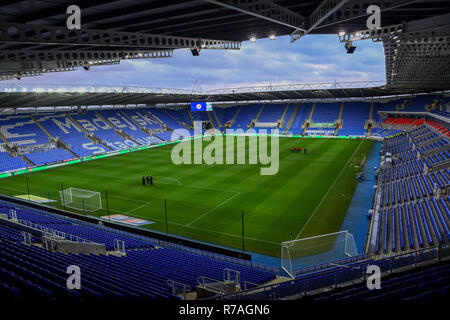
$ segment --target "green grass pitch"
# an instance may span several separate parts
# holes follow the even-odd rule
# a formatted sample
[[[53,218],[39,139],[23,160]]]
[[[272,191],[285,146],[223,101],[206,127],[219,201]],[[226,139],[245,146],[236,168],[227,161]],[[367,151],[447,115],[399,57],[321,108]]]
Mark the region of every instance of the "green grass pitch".
[[[143,227],[165,232],[164,198],[167,203],[168,233],[242,250],[242,233],[241,214],[243,210],[245,219],[245,250],[280,257],[281,242],[338,231],[351,200],[357,183],[354,174],[362,170],[354,167],[369,154],[373,142],[369,140],[351,139],[279,138],[280,166],[278,174],[270,176],[260,176],[260,165],[182,165],[174,165],[171,160],[172,145],[82,163],[8,178],[0,180],[0,192],[9,195],[27,195],[26,180],[27,175],[31,194],[43,197],[50,197],[59,201],[50,204],[62,208],[59,198],[60,182],[65,188],[72,187],[102,192],[103,209],[89,214],[99,216],[106,216],[105,189],[108,193],[110,214],[123,214],[156,222]],[[153,175],[155,186],[142,186],[142,175]],[[291,153],[290,148],[300,146],[308,149],[308,155]],[[204,147],[210,142],[202,142]]]

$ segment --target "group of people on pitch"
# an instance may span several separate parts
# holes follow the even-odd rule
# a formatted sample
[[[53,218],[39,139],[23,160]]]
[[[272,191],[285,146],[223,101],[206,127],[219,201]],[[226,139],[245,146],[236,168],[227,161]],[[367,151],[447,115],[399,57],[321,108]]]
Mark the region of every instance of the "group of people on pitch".
[[[153,185],[153,176],[149,175],[151,176],[143,176],[142,179],[142,185],[146,186],[145,185],[146,183],[151,185],[152,187]]]
[[[290,149],[292,154],[292,152],[298,153],[301,153],[302,152],[302,148],[300,147],[294,147]],[[305,149],[304,147],[303,151],[306,156],[307,151],[306,147]]]

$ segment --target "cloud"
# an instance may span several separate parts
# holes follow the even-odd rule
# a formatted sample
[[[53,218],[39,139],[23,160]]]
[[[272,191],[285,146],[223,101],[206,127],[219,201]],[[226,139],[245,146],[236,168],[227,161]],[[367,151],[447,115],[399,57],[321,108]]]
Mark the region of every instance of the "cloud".
[[[175,50],[173,58],[167,58],[143,60],[124,60],[119,65],[99,67],[92,67],[88,72],[82,69],[72,72],[46,74],[40,77],[22,78],[21,82],[67,84],[130,85],[169,88],[179,88],[192,89],[197,76],[203,90],[208,90],[225,87],[233,87],[274,84],[381,80],[385,79],[384,57],[381,43],[377,43],[366,40],[355,43],[357,48],[354,54],[346,54],[344,47],[336,35],[309,35],[291,44],[289,37],[279,37],[274,41],[266,39],[259,40],[255,43],[244,42],[240,51],[201,50],[199,57],[193,57],[189,50]]]

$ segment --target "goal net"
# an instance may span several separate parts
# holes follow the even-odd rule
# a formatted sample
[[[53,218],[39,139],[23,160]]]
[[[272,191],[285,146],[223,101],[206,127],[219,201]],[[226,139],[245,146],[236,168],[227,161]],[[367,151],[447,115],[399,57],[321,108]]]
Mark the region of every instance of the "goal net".
[[[339,232],[331,233],[317,236],[284,242],[282,242],[281,249],[281,266],[291,277],[295,278],[298,270],[309,266],[322,264],[359,255],[358,253],[353,235],[347,231],[341,231]]]
[[[59,192],[61,200],[62,205],[77,210],[89,212],[93,212],[102,209],[102,205],[101,196],[100,192],[93,191],[75,188],[72,187]]]

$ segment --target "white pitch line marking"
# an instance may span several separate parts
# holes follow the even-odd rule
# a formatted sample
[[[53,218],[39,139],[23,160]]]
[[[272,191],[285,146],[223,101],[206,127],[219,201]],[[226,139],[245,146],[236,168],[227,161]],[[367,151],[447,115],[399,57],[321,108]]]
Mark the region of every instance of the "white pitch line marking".
[[[150,204],[152,202],[148,202],[144,204],[128,211],[125,212],[128,214],[129,214],[138,210]]]
[[[222,206],[226,203],[230,201],[237,196],[238,196],[242,193],[238,192],[218,205],[211,209],[206,212],[192,221],[188,224],[185,226],[189,226],[191,225],[200,219],[218,208]]]
[[[311,220],[312,218],[315,214],[318,209],[319,209],[323,202],[326,198],[344,171],[347,167],[349,163],[353,158],[356,153],[359,149],[360,146],[362,142],[362,140],[361,140],[354,152],[342,169],[339,174],[336,178],[333,183],[330,187],[327,192],[323,197],[319,203],[316,207],[314,211],[296,237],[295,240],[297,240]]]
[[[168,224],[175,225],[188,228],[200,230],[212,233],[229,236],[234,237],[242,238],[242,236],[240,235],[228,233],[217,231],[212,230],[194,226],[190,226],[183,224],[168,221]],[[246,239],[261,242],[277,245],[281,245],[281,243],[280,242],[276,242],[259,239],[250,237],[243,237]],[[134,215],[135,217],[148,219],[152,221],[155,221],[163,223],[166,221],[163,221],[163,220],[151,217],[145,217],[137,215]],[[122,213],[124,212],[112,209],[110,211],[118,213]]]

